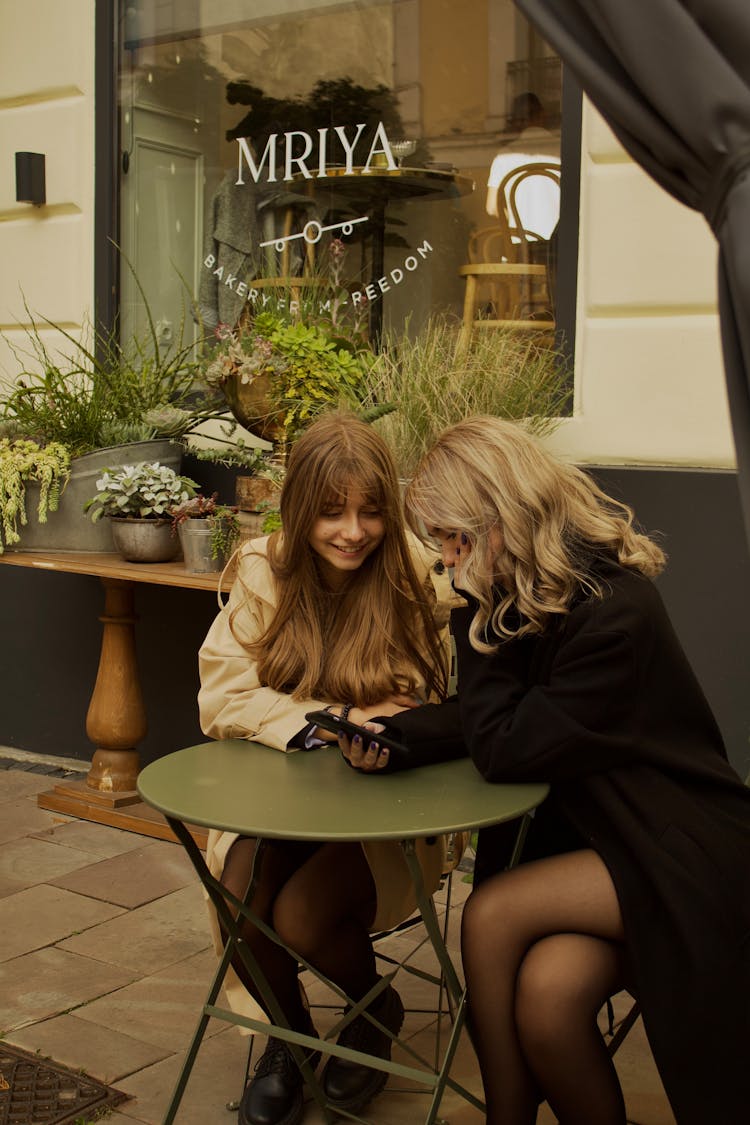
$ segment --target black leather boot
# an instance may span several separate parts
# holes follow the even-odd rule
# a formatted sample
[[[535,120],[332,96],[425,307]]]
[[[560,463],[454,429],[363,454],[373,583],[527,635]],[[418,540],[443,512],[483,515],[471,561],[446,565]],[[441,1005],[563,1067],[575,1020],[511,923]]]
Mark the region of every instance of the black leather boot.
[[[322,1085],[327,1100],[336,1108],[356,1114],[383,1089],[388,1077],[387,1073],[361,1064],[331,1056],[323,1072]],[[369,1021],[363,1014],[353,1020],[341,1033],[337,1041],[339,1045],[360,1051],[382,1059],[391,1059],[392,1039]],[[375,1018],[395,1035],[403,1025],[404,1011],[402,1002],[397,992],[390,985],[368,1009]]]
[[[291,1052],[289,1045],[271,1036],[268,1041],[265,1051],[256,1064],[253,1079],[247,1084],[239,1106],[238,1125],[298,1125],[303,1115],[303,1079]],[[321,1055],[317,1052],[309,1057],[308,1061],[313,1069],[317,1066]]]

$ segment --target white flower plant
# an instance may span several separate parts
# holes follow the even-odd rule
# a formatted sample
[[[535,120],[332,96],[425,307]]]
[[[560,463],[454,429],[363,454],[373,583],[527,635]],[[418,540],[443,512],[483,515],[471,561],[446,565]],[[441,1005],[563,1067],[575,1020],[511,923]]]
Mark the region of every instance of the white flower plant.
[[[180,476],[172,469],[157,462],[142,462],[106,470],[96,483],[97,493],[84,504],[84,509],[95,523],[103,516],[142,519],[170,519],[172,509],[194,497],[199,487],[196,482],[187,477]]]

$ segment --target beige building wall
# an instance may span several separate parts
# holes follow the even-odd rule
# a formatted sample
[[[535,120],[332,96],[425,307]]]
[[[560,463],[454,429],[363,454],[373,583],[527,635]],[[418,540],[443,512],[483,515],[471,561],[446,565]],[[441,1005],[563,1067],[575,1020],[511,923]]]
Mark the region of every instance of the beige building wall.
[[[717,311],[716,242],[703,217],[675,201],[630,160],[599,114],[584,100],[581,182],[574,418],[564,422],[551,441],[557,450],[581,462],[733,467],[734,454],[724,382]]]
[[[596,111],[584,102],[574,417],[564,422],[550,441],[562,453],[582,462],[733,467],[734,455],[724,384],[716,307],[716,243],[703,218],[670,198],[627,157]],[[94,207],[94,0],[0,0],[0,147],[6,166],[0,180],[0,330],[4,338],[26,346],[24,296],[33,314],[46,317],[76,334],[93,307]],[[47,204],[40,208],[15,202],[14,152],[33,151],[46,154]],[[0,337],[0,379],[14,375],[18,364]],[[475,73],[477,113],[486,100],[486,72],[478,65]],[[433,103],[423,108],[438,122],[447,108]],[[442,17],[448,21],[453,5],[438,0]],[[45,342],[55,347],[55,333],[44,329]]]
[[[23,297],[34,315],[44,316],[76,334],[93,304],[94,175],[94,0],[0,0],[0,149],[4,164],[0,181],[0,327],[3,336],[23,347],[28,343],[20,326],[28,322]],[[41,207],[16,202],[14,153],[18,151],[38,152],[46,155],[46,205]],[[0,378],[15,374],[18,366],[6,343],[0,338]],[[45,329],[44,339],[54,348],[57,334]]]

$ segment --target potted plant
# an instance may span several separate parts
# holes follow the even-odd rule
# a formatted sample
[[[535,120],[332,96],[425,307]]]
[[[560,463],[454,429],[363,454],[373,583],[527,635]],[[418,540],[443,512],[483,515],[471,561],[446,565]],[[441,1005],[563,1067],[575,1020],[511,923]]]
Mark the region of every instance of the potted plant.
[[[97,329],[85,325],[79,338],[47,318],[35,316],[26,305],[26,348],[7,341],[20,368],[14,381],[0,399],[0,417],[14,424],[20,435],[38,440],[59,441],[75,457],[118,444],[155,440],[181,441],[204,422],[226,415],[226,406],[220,395],[201,380],[200,343],[185,339],[184,322],[174,343],[163,344],[141,289],[148,325],[146,335],[121,341],[116,329]],[[65,341],[59,350],[49,347],[40,332],[51,329]]]
[[[552,431],[569,408],[571,381],[564,357],[537,339],[508,330],[495,329],[474,333],[467,348],[459,343],[460,323],[447,316],[432,316],[420,332],[411,336],[408,324],[403,332],[384,335],[381,352],[367,374],[372,402],[396,402],[397,408],[375,424],[392,448],[401,478],[410,479],[418,462],[443,429],[468,416],[483,414],[518,420],[540,435]]]
[[[199,493],[173,508],[171,513],[173,530],[178,533],[186,569],[191,572],[202,573],[223,570],[237,544],[240,533],[240,524],[236,508],[218,502],[218,493],[208,497]]]
[[[27,493],[36,485],[37,493],[33,510],[39,523],[45,524],[49,512],[57,509],[61,492],[68,480],[70,460],[67,450],[56,441],[44,446],[30,440],[0,437],[0,554],[7,547],[14,547],[20,540],[20,529],[27,525],[30,513],[27,509]]]
[[[45,445],[56,442],[65,447],[71,457],[70,478],[58,511],[44,527],[33,521],[23,529],[20,549],[71,549],[95,551],[112,550],[108,527],[83,520],[83,503],[91,495],[96,478],[109,466],[155,460],[179,471],[184,437],[207,421],[228,415],[223,394],[207,386],[200,378],[199,344],[184,341],[182,328],[174,344],[167,346],[160,339],[144,297],[148,329],[143,338],[120,341],[115,330],[84,329],[80,337],[27,309],[26,345],[20,346],[7,341],[18,362],[18,374],[9,386],[0,391],[0,421],[9,434]],[[51,329],[63,340],[59,350],[47,343],[46,332]]]
[[[271,312],[260,312],[247,327],[225,331],[205,371],[206,382],[222,389],[234,415],[242,425],[265,440],[287,445],[320,413],[337,405],[358,406],[367,390],[363,375],[372,355],[348,349],[321,324],[285,323],[281,316]]]
[[[115,547],[125,560],[135,562],[164,562],[174,558],[179,549],[179,540],[173,532],[171,511],[195,495],[198,485],[191,479],[177,475],[174,470],[157,462],[142,462],[134,465],[125,465],[105,471],[96,483],[97,493],[85,503],[84,509],[95,522],[106,516],[110,520]]]
[[[216,331],[217,343],[206,355],[203,377],[209,386],[222,391],[235,418],[253,434],[277,445],[277,460],[283,461],[285,451],[297,436],[320,413],[340,406],[354,411],[369,421],[394,407],[370,402],[367,374],[375,358],[367,333],[367,304],[354,304],[344,279],[346,248],[341,239],[333,239],[317,272],[304,279],[305,284],[295,288],[293,279],[268,278],[275,286],[266,292],[261,278],[257,283],[264,296],[260,312],[251,303],[235,328],[220,324]]]
[[[249,445],[241,437],[234,442],[224,442],[219,446],[187,446],[186,455],[200,462],[209,462],[225,470],[234,470],[234,476],[231,483],[234,490],[235,507],[245,512],[258,513],[263,503],[277,503],[283,475],[283,467],[274,461],[272,453],[266,449]]]

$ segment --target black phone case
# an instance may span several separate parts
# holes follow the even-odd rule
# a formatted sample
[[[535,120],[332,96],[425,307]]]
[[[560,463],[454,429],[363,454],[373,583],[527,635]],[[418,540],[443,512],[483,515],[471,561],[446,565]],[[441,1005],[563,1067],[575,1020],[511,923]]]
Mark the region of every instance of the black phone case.
[[[372,740],[382,746],[403,753],[407,753],[406,747],[384,732],[376,734],[357,724],[351,722],[326,711],[312,711],[304,716],[308,721],[335,734],[342,731],[351,737],[355,735],[360,735],[366,747]]]

